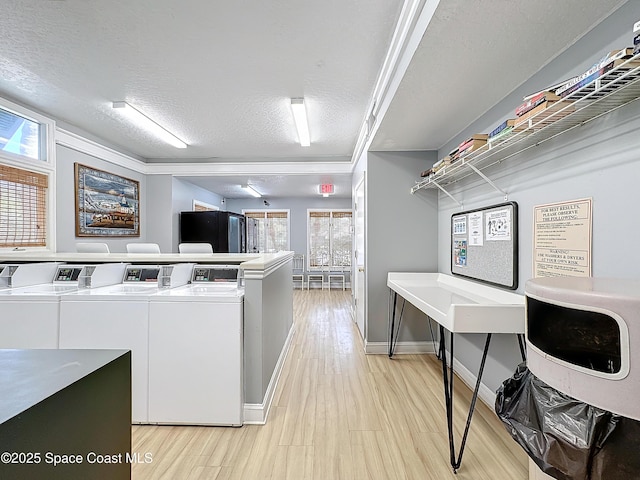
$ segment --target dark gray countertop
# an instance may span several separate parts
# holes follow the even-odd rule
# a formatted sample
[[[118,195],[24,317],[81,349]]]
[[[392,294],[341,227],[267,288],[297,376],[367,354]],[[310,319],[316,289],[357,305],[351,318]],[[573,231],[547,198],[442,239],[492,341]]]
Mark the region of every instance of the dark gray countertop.
[[[4,350],[0,349],[0,424],[10,419],[36,404],[116,359],[125,354],[129,350],[65,350],[61,349],[49,350]]]

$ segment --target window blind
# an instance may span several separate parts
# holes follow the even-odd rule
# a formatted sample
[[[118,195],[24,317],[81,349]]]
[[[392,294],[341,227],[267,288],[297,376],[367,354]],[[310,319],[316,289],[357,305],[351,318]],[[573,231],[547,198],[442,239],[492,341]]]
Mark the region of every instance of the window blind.
[[[336,211],[324,210],[322,211],[308,211],[308,254],[310,270],[337,267],[345,268],[351,266],[352,236],[351,231],[352,211]]]
[[[0,247],[46,246],[46,215],[48,180],[47,175],[0,164]]]

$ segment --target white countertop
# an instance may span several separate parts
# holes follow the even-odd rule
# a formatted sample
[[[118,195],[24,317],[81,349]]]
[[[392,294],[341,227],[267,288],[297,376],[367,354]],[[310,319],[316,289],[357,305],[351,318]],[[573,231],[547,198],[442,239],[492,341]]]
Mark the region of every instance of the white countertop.
[[[389,272],[387,286],[448,330],[455,333],[516,333],[520,334],[525,332],[525,301],[524,296],[498,288],[439,273]]]
[[[147,254],[110,253],[40,252],[9,251],[0,253],[0,263],[31,262],[53,262],[95,263],[110,262],[139,263],[161,263],[165,264],[176,263],[222,263],[239,264],[243,270],[266,270],[282,263],[293,257],[293,252],[286,251],[274,253],[253,254],[249,253],[224,253],[202,254],[181,254],[175,253]]]

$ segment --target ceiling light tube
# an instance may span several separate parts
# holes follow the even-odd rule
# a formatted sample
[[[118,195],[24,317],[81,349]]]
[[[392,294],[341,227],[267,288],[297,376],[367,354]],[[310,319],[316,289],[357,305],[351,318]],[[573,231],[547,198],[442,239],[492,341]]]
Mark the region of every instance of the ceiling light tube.
[[[299,139],[301,146],[310,146],[310,136],[308,123],[306,110],[303,98],[291,98],[291,107]]]
[[[187,148],[187,144],[138,110],[122,100],[117,102],[113,102],[113,108],[118,110],[138,125],[161,139],[177,148]]]
[[[241,188],[247,193],[253,196],[253,197],[260,198],[261,196],[262,195],[249,185],[242,185]]]

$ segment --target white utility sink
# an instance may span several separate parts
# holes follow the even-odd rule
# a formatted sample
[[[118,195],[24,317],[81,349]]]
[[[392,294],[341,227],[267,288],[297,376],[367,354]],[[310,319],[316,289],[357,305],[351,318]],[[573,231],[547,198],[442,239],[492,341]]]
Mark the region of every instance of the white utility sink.
[[[388,272],[387,286],[452,333],[502,333],[523,334],[525,330],[525,301],[524,296],[498,288],[444,274],[438,273]]]

